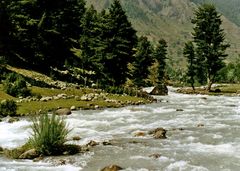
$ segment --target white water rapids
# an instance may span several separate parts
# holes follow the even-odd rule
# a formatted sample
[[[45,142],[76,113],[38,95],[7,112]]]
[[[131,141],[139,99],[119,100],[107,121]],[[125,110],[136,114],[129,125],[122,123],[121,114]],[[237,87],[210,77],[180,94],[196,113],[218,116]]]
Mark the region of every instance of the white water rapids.
[[[170,92],[169,96],[161,97],[156,97],[162,102],[139,106],[129,106],[124,108],[86,111],[77,111],[70,115],[66,118],[69,128],[73,129],[68,138],[78,135],[83,139],[76,141],[72,141],[69,143],[85,144],[92,140],[99,142],[111,140],[112,144],[107,146],[100,145],[93,148],[88,153],[71,156],[49,157],[39,162],[35,162],[28,160],[11,160],[0,155],[0,171],[11,171],[15,170],[24,171],[39,171],[52,170],[73,171],[77,170],[84,171],[95,171],[99,170],[107,165],[116,164],[122,167],[127,171],[209,171],[240,171],[240,97],[212,96],[190,95],[177,94]],[[29,119],[23,119],[19,121],[11,124],[4,121],[0,123],[0,147],[7,148],[11,148],[19,146],[25,143],[30,134],[30,124]],[[134,137],[135,133],[141,131],[147,132],[158,127],[162,127],[168,130],[167,135],[167,139],[155,139],[149,135],[142,137]],[[152,154],[159,154],[162,156],[156,159],[148,156]],[[58,165],[61,159],[66,161],[66,165]],[[183,111],[176,111],[176,109],[183,109]]]

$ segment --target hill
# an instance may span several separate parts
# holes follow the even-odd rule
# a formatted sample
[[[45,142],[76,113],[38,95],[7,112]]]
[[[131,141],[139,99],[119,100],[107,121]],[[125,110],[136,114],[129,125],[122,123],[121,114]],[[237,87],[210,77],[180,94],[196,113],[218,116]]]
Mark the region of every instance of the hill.
[[[121,0],[122,6],[126,11],[128,16],[134,27],[138,32],[139,35],[144,35],[148,37],[150,41],[156,42],[159,38],[163,38],[167,40],[169,47],[169,58],[174,60],[171,62],[176,66],[174,67],[182,66],[185,61],[182,56],[182,50],[184,43],[191,38],[192,27],[191,20],[193,16],[193,10],[197,7],[196,3],[200,3],[201,0],[192,2],[191,0],[137,0],[132,1],[126,0]],[[229,60],[233,60],[237,58],[238,54],[240,54],[240,50],[239,48],[240,42],[236,35],[239,35],[240,31],[240,28],[228,18],[228,15],[223,15],[222,19],[223,21],[223,27],[225,30],[227,41],[231,44],[231,48],[228,50],[229,56]],[[87,5],[93,4],[97,10],[101,10],[107,8],[111,4],[112,0],[101,0],[100,2],[95,0],[87,0]]]

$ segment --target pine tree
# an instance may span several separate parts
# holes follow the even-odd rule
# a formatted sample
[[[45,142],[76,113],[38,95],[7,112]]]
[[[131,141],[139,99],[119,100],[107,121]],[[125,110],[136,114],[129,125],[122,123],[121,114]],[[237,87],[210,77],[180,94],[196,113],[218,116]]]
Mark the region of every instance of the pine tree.
[[[117,86],[125,83],[127,77],[128,71],[127,64],[132,60],[132,56],[134,53],[133,48],[137,41],[136,32],[133,28],[126,15],[125,11],[123,10],[119,0],[115,0],[109,9],[109,14],[103,15],[106,21],[101,29],[105,30],[102,33],[103,42],[102,45],[101,54],[102,62],[104,62],[104,72],[108,82],[113,85]]]
[[[188,69],[187,73],[188,81],[191,85],[192,89],[195,90],[195,89],[194,85],[195,81],[194,77],[196,76],[196,61],[195,57],[194,46],[192,42],[189,42],[185,43],[185,46],[183,52],[184,56],[187,58],[188,64]]]
[[[196,54],[198,65],[198,70],[197,75],[202,79],[206,78],[208,85],[206,90],[210,91],[212,85],[215,81],[215,76],[216,78],[217,73],[224,65],[223,61],[227,56],[224,51],[229,47],[230,44],[224,43],[225,37],[224,31],[221,27],[222,22],[220,14],[216,10],[215,5],[208,4],[204,4],[201,6],[199,6],[195,12],[195,15],[192,21],[194,25],[193,32],[194,43],[196,44]]]
[[[133,64],[132,63],[134,70],[133,68],[132,78],[134,85],[139,86],[137,87],[146,86],[146,79],[148,78],[149,72],[149,68],[153,62],[153,48],[151,44],[148,40],[147,37],[140,37],[138,41],[138,44],[136,50],[136,55],[135,53]]]
[[[157,46],[154,51],[154,59],[156,59],[159,64],[158,69],[158,74],[157,79],[158,77],[158,81],[160,84],[164,83],[165,69],[166,65],[167,53],[167,43],[164,39],[160,39],[158,42]]]

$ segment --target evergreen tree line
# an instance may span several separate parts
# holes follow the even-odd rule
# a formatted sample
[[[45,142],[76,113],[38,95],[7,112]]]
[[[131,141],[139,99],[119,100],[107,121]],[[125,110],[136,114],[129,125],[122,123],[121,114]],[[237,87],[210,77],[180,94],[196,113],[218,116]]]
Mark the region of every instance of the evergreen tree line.
[[[157,84],[163,82],[167,44],[165,40],[160,40],[156,48],[153,47],[146,37],[137,37],[136,32],[129,21],[119,1],[115,0],[109,8],[98,13],[93,6],[87,8],[84,0],[14,0],[4,0],[0,2],[0,56],[5,58],[6,62],[12,65],[18,65],[50,74],[54,69],[63,70],[68,69],[78,74],[79,78],[83,80],[85,84],[92,82],[102,86],[117,86],[125,84],[128,77],[135,86],[144,86],[147,84]],[[150,72],[149,67],[155,65],[155,76],[150,79]]]

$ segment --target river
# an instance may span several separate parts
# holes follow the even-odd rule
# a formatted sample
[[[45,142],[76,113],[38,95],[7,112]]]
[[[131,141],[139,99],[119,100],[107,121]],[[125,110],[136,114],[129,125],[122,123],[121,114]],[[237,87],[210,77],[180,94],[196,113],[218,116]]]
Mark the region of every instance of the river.
[[[117,109],[94,110],[86,111],[76,111],[71,115],[67,116],[66,120],[69,128],[73,128],[68,138],[78,135],[83,139],[76,141],[72,141],[69,143],[85,144],[92,140],[99,142],[109,141],[113,144],[107,146],[99,145],[93,148],[88,152],[84,154],[79,154],[72,156],[49,157],[39,162],[33,162],[29,160],[9,160],[0,155],[0,171],[9,171],[11,170],[28,171],[36,170],[41,171],[45,170],[72,171],[96,171],[107,165],[116,164],[122,167],[127,171],[209,171],[240,171],[240,97],[213,96],[201,95],[186,95],[170,92],[168,96],[155,97],[160,101],[152,104],[137,106],[129,106]],[[0,122],[0,147],[9,148],[13,148],[21,145],[25,143],[30,134],[30,120],[26,118],[14,123]],[[162,127],[168,130],[167,135],[167,139],[154,139],[150,134],[142,137],[135,137],[134,134],[140,131],[146,132],[157,127]],[[153,158],[148,156],[152,154],[160,154],[160,158]],[[64,159],[65,165],[60,165],[59,161]]]

